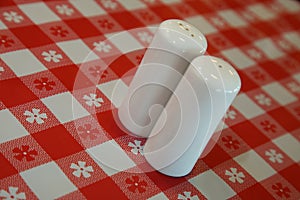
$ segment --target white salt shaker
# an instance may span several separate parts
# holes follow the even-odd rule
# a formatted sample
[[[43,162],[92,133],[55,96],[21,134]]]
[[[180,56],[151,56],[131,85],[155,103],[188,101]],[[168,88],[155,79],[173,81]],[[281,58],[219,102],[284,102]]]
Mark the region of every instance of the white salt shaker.
[[[215,57],[207,56],[199,56],[193,60],[176,88],[174,93],[170,98],[165,108],[166,116],[160,116],[150,134],[145,144],[144,151],[144,155],[149,164],[155,169],[164,174],[175,177],[185,176],[191,171],[204,149],[219,123],[241,88],[241,83],[239,75],[231,65],[223,60]]]
[[[198,29],[184,21],[180,20],[172,19],[161,23],[156,32],[151,43],[148,48],[134,77],[129,87],[128,93],[118,110],[118,116],[123,126],[136,136],[147,137],[161,113],[163,108],[166,104],[188,66],[193,59],[198,56],[204,54],[207,48],[207,42],[203,34]]]

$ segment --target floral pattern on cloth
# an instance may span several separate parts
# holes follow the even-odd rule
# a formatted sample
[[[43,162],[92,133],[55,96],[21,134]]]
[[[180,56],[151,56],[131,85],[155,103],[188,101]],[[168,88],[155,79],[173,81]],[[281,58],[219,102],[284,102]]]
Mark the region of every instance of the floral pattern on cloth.
[[[75,169],[74,170],[72,174],[76,177],[80,178],[81,176],[85,178],[87,178],[91,177],[91,173],[95,171],[94,170],[92,166],[86,166],[86,162],[82,161],[78,161],[78,163],[77,164],[73,163],[70,166],[71,169]]]
[[[22,145],[21,148],[19,148],[17,147],[12,150],[15,155],[14,154],[14,158],[15,158],[20,161],[24,161],[22,160],[29,162],[35,160],[35,158],[38,154],[38,152],[34,149],[32,149],[28,146],[30,145]]]
[[[24,113],[25,116],[27,116],[26,121],[32,124],[35,122],[38,124],[42,124],[44,123],[44,119],[47,119],[48,118],[46,113],[40,113],[40,109],[36,108],[32,108],[32,111],[30,111],[26,110]]]
[[[1,199],[8,200],[25,200],[26,198],[26,196],[24,192],[18,192],[19,188],[18,187],[14,187],[10,186],[8,189],[8,191],[6,191],[2,189],[0,191],[0,195]]]
[[[139,193],[144,193],[146,190],[147,185],[148,185],[146,181],[142,180],[141,181],[139,176],[132,176],[131,178],[128,178],[124,181],[130,186],[127,186],[128,190],[134,193],[138,192]]]

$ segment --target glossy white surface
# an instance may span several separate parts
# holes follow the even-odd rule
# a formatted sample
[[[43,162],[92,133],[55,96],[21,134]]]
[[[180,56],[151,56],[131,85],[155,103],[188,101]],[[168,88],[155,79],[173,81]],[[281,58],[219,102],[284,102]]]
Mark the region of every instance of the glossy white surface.
[[[120,121],[129,132],[135,135],[143,137],[147,137],[152,129],[157,119],[176,87],[182,76],[186,70],[190,62],[196,57],[203,54],[206,51],[207,45],[206,39],[202,33],[194,27],[186,22],[181,20],[167,20],[162,22],[157,30],[151,43],[148,48],[138,69],[129,87],[128,93],[118,111]]]
[[[231,65],[219,58],[207,56],[199,56],[193,60],[184,75],[184,76],[177,86],[175,91],[166,105],[165,110],[166,115],[159,117],[144,147],[144,156],[151,166],[162,173],[167,175],[177,177],[187,175],[192,169],[210,139],[225,113],[239,91],[241,86],[241,82],[239,76],[235,70]]]
[[[163,37],[159,40],[153,40],[152,45],[153,47],[165,50],[169,50],[169,51],[182,56],[188,60],[193,59],[195,55],[204,54],[207,48],[207,43],[206,39],[202,33],[198,29],[192,25],[184,21],[180,20],[167,20],[162,22],[159,28],[157,33],[159,33]]]

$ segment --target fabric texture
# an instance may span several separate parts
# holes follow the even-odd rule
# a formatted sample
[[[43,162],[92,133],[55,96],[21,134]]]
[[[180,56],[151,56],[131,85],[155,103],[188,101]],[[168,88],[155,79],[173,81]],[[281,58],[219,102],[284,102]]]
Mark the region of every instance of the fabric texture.
[[[0,2],[0,189],[0,199],[194,199],[300,199],[300,144],[300,5],[299,1],[285,0],[253,0],[249,1],[229,0],[225,1],[217,0],[125,0],[69,1],[5,0]],[[154,27],[164,20],[173,18],[183,19],[199,28],[207,38],[208,44],[207,54],[223,58],[233,65],[241,76],[242,90],[225,116],[225,126],[214,148],[203,158],[199,159],[192,172],[187,177],[175,178],[167,177],[151,169],[143,157],[143,146],[146,140],[128,135],[119,127],[115,117],[117,109],[126,93],[130,81],[154,33]],[[117,163],[117,169],[113,169],[101,162],[108,160]],[[100,156],[100,160],[94,157],[95,153]]]

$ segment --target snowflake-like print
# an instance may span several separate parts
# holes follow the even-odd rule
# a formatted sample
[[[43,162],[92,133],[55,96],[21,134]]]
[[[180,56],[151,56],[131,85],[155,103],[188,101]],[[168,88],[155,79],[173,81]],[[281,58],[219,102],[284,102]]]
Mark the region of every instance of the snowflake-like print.
[[[9,186],[8,189],[8,191],[6,191],[2,189],[0,191],[0,195],[1,199],[8,200],[25,200],[26,198],[26,196],[24,192],[22,192],[18,193],[19,188],[17,187]]]
[[[234,149],[235,150],[239,148],[240,144],[238,140],[232,138],[234,137],[231,136],[223,136],[221,140],[223,141],[225,146],[230,149]]]
[[[226,170],[225,173],[226,176],[229,176],[229,178],[228,178],[231,182],[236,183],[236,182],[240,183],[240,184],[244,182],[244,180],[242,180],[246,177],[245,176],[243,172],[238,172],[236,168],[230,168],[230,170]]]
[[[254,97],[260,105],[270,106],[272,104],[272,100],[264,94],[261,94],[257,95]]]
[[[282,184],[283,183],[278,182],[276,183],[273,185],[272,184],[272,188],[278,196],[282,198],[283,197],[288,198],[290,197],[290,193],[291,193],[290,189]]]
[[[191,192],[189,191],[184,191],[183,194],[178,194],[177,199],[180,200],[199,200],[199,197],[196,195],[191,196]]]
[[[140,40],[147,43],[150,43],[152,39],[152,36],[147,32],[138,32],[137,34]]]
[[[96,94],[90,93],[88,97],[88,95],[84,95],[83,98],[85,101],[86,99],[86,104],[90,106],[94,105],[96,107],[100,107],[104,101],[103,100],[100,96],[99,99]]]
[[[300,93],[300,85],[295,82],[291,82],[287,84],[287,86],[291,92],[296,93]]]
[[[265,152],[265,155],[268,156],[270,161],[274,163],[283,163],[283,155],[281,153],[277,153],[276,150],[272,149],[269,150]]]
[[[4,12],[3,15],[5,19],[6,20],[10,22],[19,23],[23,21],[24,20],[23,16],[19,15],[18,13],[13,11],[8,11],[10,12]]]
[[[5,35],[0,35],[0,46],[4,46],[5,48],[13,46],[11,45],[15,43],[15,42],[7,36]]]
[[[262,128],[266,131],[275,133],[277,128],[275,124],[272,124],[269,120],[265,120],[259,123],[264,127]]]
[[[94,42],[93,45],[97,51],[101,52],[105,52],[106,53],[110,52],[112,48],[111,45],[110,45],[103,41],[99,42]]]
[[[143,147],[145,146],[141,145],[141,141],[137,140],[134,140],[133,144],[132,142],[127,143],[129,144],[127,145],[132,148],[131,151],[133,154],[138,155],[140,153],[142,156],[143,154]]]
[[[82,161],[78,161],[78,164],[72,163],[71,162],[70,168],[74,170],[72,174],[77,177],[80,178],[78,177],[84,176],[82,177],[87,178],[91,177],[91,173],[94,172],[93,167],[91,166],[86,166],[86,162]]]
[[[228,110],[225,115],[225,118],[228,119],[228,118],[231,119],[235,119],[237,114],[234,110]]]
[[[54,27],[50,27],[51,33],[53,35],[62,37],[66,37],[69,33],[68,31],[64,29],[60,26],[52,26]]]
[[[115,2],[111,0],[101,0],[102,5],[106,8],[108,9],[112,9],[113,10],[117,8],[118,4]]]
[[[15,154],[14,157],[15,158],[20,161],[22,161],[25,157],[25,159],[27,162],[35,160],[35,156],[39,155],[38,154],[38,152],[34,149],[29,149],[31,148],[27,145],[22,145],[21,148],[17,148],[17,147],[12,150],[13,153]]]
[[[138,192],[140,193],[144,193],[146,190],[147,185],[148,185],[146,181],[142,180],[140,180],[139,176],[135,176],[137,175],[130,177],[132,178],[127,178],[125,181],[129,186],[126,188],[130,189],[128,190],[134,193]]]
[[[255,59],[261,59],[262,57],[262,53],[259,51],[255,49],[250,49],[246,52],[250,55],[249,56]]]
[[[45,51],[40,55],[44,56],[44,60],[48,62],[52,62],[56,63],[60,62],[62,58],[63,58],[61,54],[59,54],[54,50],[50,50],[47,52]]]
[[[58,5],[55,7],[58,13],[62,15],[64,15],[71,16],[74,12],[74,10],[73,9],[68,7],[69,6],[64,4],[62,5]]]
[[[93,129],[91,124],[84,124],[83,126],[79,126],[78,129],[78,131],[81,133],[79,134],[83,139],[87,139],[89,138],[91,140],[95,140],[97,138],[97,134],[99,133],[98,129],[94,128]]]
[[[104,20],[99,20],[98,22],[100,26],[101,27],[107,29],[111,29],[115,26],[114,23],[106,19],[102,19]]]
[[[50,80],[46,77],[41,77],[43,78],[34,80],[35,88],[39,89],[40,90],[46,89],[44,90],[48,91],[52,90],[55,85],[56,85],[55,82]]]
[[[26,121],[32,124],[32,123],[36,122],[38,124],[43,124],[44,122],[43,118],[44,119],[47,119],[47,117],[46,113],[40,113],[40,109],[34,108],[33,107],[32,112],[31,112],[27,110],[24,113],[25,116],[29,116],[26,119]]]

